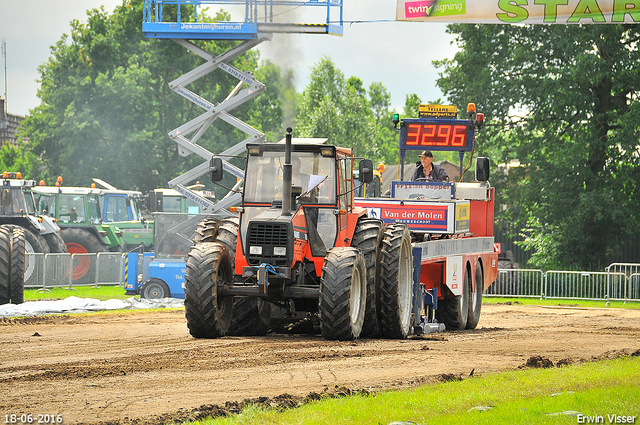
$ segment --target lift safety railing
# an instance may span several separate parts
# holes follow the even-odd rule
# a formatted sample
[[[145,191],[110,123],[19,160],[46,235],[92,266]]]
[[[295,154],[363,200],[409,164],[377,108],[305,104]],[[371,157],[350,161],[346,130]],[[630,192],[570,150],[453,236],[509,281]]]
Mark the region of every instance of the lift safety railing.
[[[259,38],[259,33],[322,33],[336,35],[343,35],[343,0],[145,0],[143,7],[143,32],[146,37],[155,38],[223,39],[242,39]],[[200,10],[213,5],[244,9],[243,18],[229,21],[207,22]],[[323,16],[324,22],[303,23],[277,22],[279,17],[287,15],[283,12],[287,7],[289,11],[298,10],[318,10]]]

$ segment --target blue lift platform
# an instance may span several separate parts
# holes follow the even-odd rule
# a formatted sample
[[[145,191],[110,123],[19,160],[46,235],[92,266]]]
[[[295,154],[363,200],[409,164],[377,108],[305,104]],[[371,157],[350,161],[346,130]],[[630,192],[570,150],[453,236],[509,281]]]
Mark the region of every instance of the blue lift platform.
[[[264,134],[233,116],[229,112],[263,92],[266,87],[254,78],[252,72],[244,72],[231,65],[231,61],[264,41],[271,40],[274,33],[294,33],[343,35],[343,0],[144,0],[142,31],[146,38],[169,38],[205,60],[203,64],[169,83],[170,88],[177,94],[201,108],[202,114],[168,133],[169,137],[178,144],[179,155],[186,156],[196,153],[207,161],[169,182],[170,187],[195,200],[208,212],[215,213],[239,202],[239,194],[231,193],[213,207],[208,200],[202,199],[194,192],[187,189],[188,183],[208,172],[213,154],[197,144],[202,135],[215,120],[219,118],[248,135],[247,139],[216,155],[223,160],[225,170],[240,179],[244,178],[244,172],[224,159],[242,153],[247,143],[261,143],[265,141]],[[226,98],[219,102],[210,101],[187,89],[188,85],[218,69],[238,79],[238,84]],[[216,57],[189,40],[237,40],[238,44]],[[203,12],[214,8],[225,12],[232,20],[217,22]],[[299,16],[316,18],[316,23],[297,23],[286,21]]]
[[[299,33],[343,35],[343,0],[149,0],[144,0],[143,31],[145,36],[149,38],[216,39],[248,40],[261,38],[261,34],[286,33]],[[198,11],[210,5],[243,9],[244,19],[240,21],[206,22]],[[277,22],[279,17],[284,15],[287,8],[291,11],[313,8],[321,12],[325,22],[307,23]]]

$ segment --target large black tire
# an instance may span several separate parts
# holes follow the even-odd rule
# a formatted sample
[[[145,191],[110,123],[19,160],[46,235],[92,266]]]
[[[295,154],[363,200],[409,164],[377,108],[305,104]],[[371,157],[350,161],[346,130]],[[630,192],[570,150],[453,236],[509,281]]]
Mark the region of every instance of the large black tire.
[[[385,228],[383,222],[380,220],[369,218],[361,218],[356,225],[352,241],[351,246],[357,248],[363,253],[365,260],[367,280],[367,296],[364,322],[361,337],[375,337],[379,335],[380,329],[378,313],[381,261],[382,242]]]
[[[476,265],[475,282],[475,290],[470,293],[469,308],[468,317],[466,325],[466,329],[475,329],[477,326],[481,315],[482,297],[484,286],[484,276],[482,264],[479,260]],[[469,289],[471,289],[470,285]]]
[[[10,273],[9,290],[10,302],[13,304],[20,304],[24,302],[24,292],[25,256],[25,231],[22,229],[14,229],[13,232],[11,244],[11,258]]]
[[[51,253],[66,253],[68,252],[66,244],[62,237],[60,232],[53,232],[55,233],[50,233],[42,236],[45,240],[48,246]]]
[[[17,225],[6,224],[2,226],[7,228],[11,233],[16,229],[23,229],[25,238],[25,248],[26,254],[49,254],[50,250],[44,238],[40,235],[30,230]],[[32,256],[26,255],[25,260],[25,267],[24,280],[27,281],[30,279],[36,268],[36,259]]]
[[[237,297],[234,301],[232,318],[228,334],[234,336],[262,336],[266,335],[270,328],[272,312],[272,304],[257,297]]]
[[[5,226],[0,226],[0,305],[7,304],[10,302],[10,276],[11,254],[11,234],[9,229],[5,228]]]
[[[237,336],[264,336],[268,332],[270,325],[272,310],[272,306],[269,302],[257,297],[235,297],[234,302],[231,323],[228,331],[228,335]],[[237,217],[223,219],[220,223],[214,240],[221,243],[227,247],[233,265],[235,262],[235,258],[239,225],[239,221]]]
[[[218,286],[232,281],[233,273],[232,269],[233,265],[227,247],[219,242],[195,244],[191,249],[188,255],[185,279],[185,314],[190,334],[196,338],[217,338],[225,335],[229,329],[233,305],[233,297],[220,297],[218,293]]]
[[[465,266],[463,269],[464,270],[463,285],[463,291],[462,295],[446,297],[439,301],[439,305],[436,314],[437,321],[444,323],[448,330],[464,330],[466,327],[469,315],[469,294],[471,286],[470,276],[470,272],[469,268]]]
[[[109,252],[108,246],[98,239],[96,235],[87,229],[68,227],[61,230],[61,235],[66,245],[68,253],[73,254],[85,254],[103,252]],[[74,258],[72,279],[75,282],[79,281],[86,276],[94,276],[97,259],[93,256],[89,256],[81,255]]]
[[[349,247],[334,247],[328,253],[324,261],[320,291],[320,299],[319,306],[320,310],[321,330],[323,337],[330,340],[353,340],[360,336],[364,321],[367,295],[366,286],[366,269],[364,256],[358,249]]]
[[[210,217],[203,219],[197,223],[193,240],[194,244],[205,242],[214,242],[217,235],[220,224],[220,220]]]
[[[408,226],[402,224],[395,224],[388,226],[383,239],[380,298],[380,319],[382,336],[386,338],[401,339],[407,338],[411,330],[411,322],[413,303],[413,270],[411,236]]]
[[[171,297],[170,290],[168,286],[163,280],[156,278],[151,278],[142,285],[140,290],[140,294],[141,298],[148,299],[161,299]]]
[[[236,217],[231,218],[223,219],[220,224],[216,237],[216,241],[224,244],[228,249],[232,259],[232,261],[235,261],[235,257],[237,240],[239,228],[239,219]]]

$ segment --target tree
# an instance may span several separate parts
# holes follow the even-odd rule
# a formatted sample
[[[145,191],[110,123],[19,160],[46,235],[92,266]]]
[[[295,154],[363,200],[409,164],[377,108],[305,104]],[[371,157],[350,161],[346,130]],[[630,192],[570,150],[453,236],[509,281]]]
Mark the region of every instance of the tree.
[[[4,142],[0,148],[0,170],[5,171],[19,171],[26,178],[37,173],[39,166],[39,162],[36,156],[28,150],[27,144],[20,140],[15,144],[8,142]]]
[[[372,83],[367,91],[361,79],[352,76],[347,80],[342,73],[328,57],[324,58],[312,67],[309,83],[300,96],[295,133],[302,137],[326,137],[331,144],[353,148],[354,155],[368,158],[378,162],[397,163],[397,137],[392,130],[389,92],[379,83]]]
[[[510,206],[499,218],[515,224],[513,231],[525,234],[525,246],[536,251],[531,262],[538,267],[589,270],[601,269],[614,259],[625,236],[636,231],[638,224],[640,168],[640,104],[638,100],[640,85],[640,55],[638,48],[640,29],[633,25],[554,25],[542,26],[450,25],[448,31],[458,35],[456,42],[461,49],[453,59],[436,62],[436,66],[443,69],[438,84],[445,95],[456,104],[475,102],[487,116],[487,124],[477,138],[477,153],[490,155],[495,163],[517,159],[523,165],[509,169],[508,175],[502,174],[496,202]]]
[[[41,157],[45,167],[42,175],[33,177],[47,177],[49,184],[56,175],[62,175],[66,184],[87,186],[93,177],[98,177],[120,188],[145,190],[164,186],[172,179],[204,161],[199,155],[179,156],[176,144],[167,137],[168,132],[203,113],[202,109],[171,91],[168,83],[201,64],[204,60],[171,40],[145,38],[141,32],[142,0],[124,1],[110,16],[103,9],[87,11],[87,24],[72,20],[70,36],[65,35],[53,46],[50,59],[39,67],[41,88],[38,94],[42,102],[24,122],[22,136],[29,139],[34,153]],[[233,112],[237,117],[269,132],[275,131],[281,116],[279,98],[267,95],[268,102],[244,105]],[[239,81],[225,72],[218,70],[191,84],[188,89],[213,102],[221,102]],[[245,134],[218,120],[204,134],[197,144],[213,152],[219,152],[246,138]],[[258,70],[258,53],[254,49],[235,59],[232,64],[241,70],[278,76],[279,72],[272,64]],[[225,52],[238,42],[232,41],[196,41],[199,47],[215,55]],[[171,19],[171,14],[176,12],[176,6],[164,5],[165,19]],[[186,10],[193,6],[182,6],[182,20],[194,16]],[[205,21],[229,19],[223,11]]]

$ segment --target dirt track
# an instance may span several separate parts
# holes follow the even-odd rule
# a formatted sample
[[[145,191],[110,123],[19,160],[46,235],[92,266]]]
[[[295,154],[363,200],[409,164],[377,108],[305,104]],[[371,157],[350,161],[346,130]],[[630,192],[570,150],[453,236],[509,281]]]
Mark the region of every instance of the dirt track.
[[[294,404],[302,397],[338,391],[400,388],[446,377],[476,375],[521,367],[533,356],[547,358],[554,363],[573,363],[640,352],[640,310],[595,309],[485,304],[478,329],[471,331],[448,332],[404,340],[361,340],[353,342],[329,342],[316,335],[293,335],[271,334],[266,337],[227,337],[215,340],[197,340],[189,337],[183,310],[154,313],[38,318],[16,320],[0,319],[0,408],[3,420],[6,414],[61,415],[65,423],[144,423],[157,424],[199,415],[198,410],[207,414],[222,410],[233,411],[239,401],[249,398],[268,397],[267,403]]]

